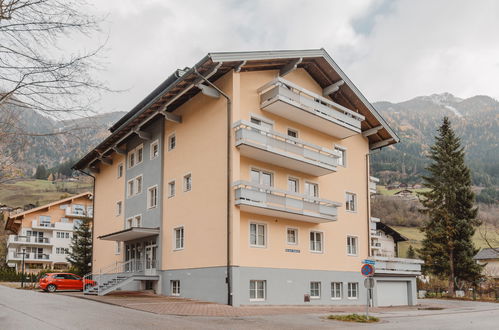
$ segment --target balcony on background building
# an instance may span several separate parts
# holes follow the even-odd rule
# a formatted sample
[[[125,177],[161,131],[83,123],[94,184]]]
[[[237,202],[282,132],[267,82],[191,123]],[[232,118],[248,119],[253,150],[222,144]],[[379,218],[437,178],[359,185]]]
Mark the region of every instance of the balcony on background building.
[[[421,275],[421,266],[424,262],[418,259],[411,259],[391,257],[373,256],[369,258],[375,261],[375,275]]]
[[[51,245],[50,239],[45,237],[30,236],[10,235],[9,235],[7,243],[9,245]]]
[[[287,191],[243,181],[238,181],[234,183],[235,191],[235,204],[239,206],[242,211],[263,215],[314,223],[321,223],[334,221],[337,217],[337,207],[342,205],[340,203]]]
[[[37,253],[27,252],[25,253],[24,254],[24,260],[27,261],[33,261],[31,260],[40,261],[50,261],[50,254],[42,253]],[[21,252],[9,252],[7,256],[7,261],[22,261],[23,257],[23,253]]]
[[[326,98],[301,87],[280,77],[278,77],[257,90],[260,96],[261,109],[335,137],[342,139],[355,135],[361,132],[361,122],[365,119],[364,116]]]
[[[234,124],[236,140],[236,146],[240,151],[241,155],[257,160],[315,176],[319,176],[335,172],[338,159],[341,155],[337,151],[325,148],[309,143],[297,138],[292,137],[247,121],[241,120]]]
[[[74,225],[73,222],[61,222],[59,221],[54,223],[42,222],[38,221],[40,220],[33,220],[32,223],[32,229],[43,230],[61,230],[70,231],[74,229]]]
[[[377,192],[377,184],[378,184],[380,180],[378,178],[371,176],[369,178],[369,190],[371,194],[376,194]]]

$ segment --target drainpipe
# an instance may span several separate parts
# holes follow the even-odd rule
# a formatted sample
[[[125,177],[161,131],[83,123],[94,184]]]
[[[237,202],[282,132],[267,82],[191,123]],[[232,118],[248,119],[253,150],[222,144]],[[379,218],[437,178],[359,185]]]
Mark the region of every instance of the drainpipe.
[[[232,279],[230,270],[231,262],[230,246],[231,220],[230,214],[231,208],[230,202],[231,182],[231,159],[230,155],[231,147],[231,137],[232,115],[232,100],[230,96],[229,96],[203,76],[198,72],[196,67],[194,67],[194,72],[205,82],[219,93],[226,99],[227,103],[227,146],[226,144],[227,152],[227,197],[226,195],[227,201],[227,220],[226,218],[227,224],[227,264],[226,268],[227,276],[226,280],[228,292],[227,300],[229,305],[233,305],[232,288]]]
[[[92,178],[93,180],[92,199],[92,211],[93,209],[92,220],[91,232],[92,238],[92,265],[91,272],[93,272],[93,263],[94,251],[93,253],[94,247],[94,243],[93,245],[94,237],[94,225],[93,221],[95,213],[95,180],[96,180],[95,176],[80,169],[76,169],[83,174]]]

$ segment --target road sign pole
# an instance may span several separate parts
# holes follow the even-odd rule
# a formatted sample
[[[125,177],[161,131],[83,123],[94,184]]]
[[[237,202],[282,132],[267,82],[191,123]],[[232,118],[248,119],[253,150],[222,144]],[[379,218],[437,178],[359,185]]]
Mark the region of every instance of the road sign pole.
[[[367,299],[366,308],[366,318],[368,321],[369,317],[369,297],[370,289],[367,289],[367,293],[366,295]]]

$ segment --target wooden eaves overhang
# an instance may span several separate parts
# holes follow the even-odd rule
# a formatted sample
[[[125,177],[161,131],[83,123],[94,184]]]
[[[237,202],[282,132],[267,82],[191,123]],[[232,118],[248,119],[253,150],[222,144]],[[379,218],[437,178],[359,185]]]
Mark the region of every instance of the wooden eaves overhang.
[[[200,92],[202,81],[196,71],[213,82],[233,69],[237,72],[268,70],[279,70],[281,77],[297,68],[303,68],[313,77],[324,90],[324,95],[329,97],[335,102],[363,115],[365,119],[361,124],[362,134],[368,138],[371,149],[381,148],[399,142],[398,137],[380,115],[332,59],[324,49],[308,50],[274,51],[232,52],[211,53],[206,56],[193,67],[182,70],[178,70],[167,79],[135,107],[110,128],[111,135],[86,155],[73,166],[74,169],[83,170],[87,168],[98,171],[98,162],[111,163],[109,156],[114,152],[125,153],[125,149],[121,147],[132,134],[141,134],[140,129],[150,121],[159,116],[164,116],[167,120],[182,121],[179,117],[175,116],[172,112]]]

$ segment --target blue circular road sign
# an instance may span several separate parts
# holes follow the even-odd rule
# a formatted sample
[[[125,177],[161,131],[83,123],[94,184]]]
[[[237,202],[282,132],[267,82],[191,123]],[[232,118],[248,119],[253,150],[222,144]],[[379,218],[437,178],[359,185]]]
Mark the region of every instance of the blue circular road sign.
[[[368,264],[364,264],[361,268],[361,274],[364,276],[368,277],[373,275],[374,273],[374,267],[372,265]]]

